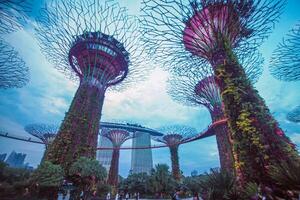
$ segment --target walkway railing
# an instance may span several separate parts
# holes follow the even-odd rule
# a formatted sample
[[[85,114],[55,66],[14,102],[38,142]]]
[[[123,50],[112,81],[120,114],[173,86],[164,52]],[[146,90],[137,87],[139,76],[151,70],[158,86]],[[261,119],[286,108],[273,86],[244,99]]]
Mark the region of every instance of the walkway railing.
[[[195,141],[196,140],[202,139],[214,135],[214,127],[220,125],[221,125],[227,122],[227,118],[225,118],[217,121],[216,121],[210,125],[204,130],[195,136],[187,139],[187,140],[181,142],[178,144],[183,144]],[[3,137],[17,140],[27,142],[39,144],[45,144],[41,141],[30,137],[23,137],[21,136],[8,133],[9,132],[0,131],[0,137]],[[123,147],[119,147],[120,150],[141,149],[152,149],[168,147],[168,145],[164,144],[160,145],[153,145],[149,146],[133,147],[128,146]],[[139,132],[140,131],[147,129],[148,130],[144,132],[147,132],[160,133],[160,132],[150,129],[143,127],[136,127],[134,126],[134,128],[137,128]],[[115,123],[103,122],[101,125],[107,127],[117,127],[115,126],[120,124]],[[97,150],[112,150],[117,148],[111,147],[98,147]],[[127,126],[128,129],[133,128],[133,126],[133,125],[124,125],[123,123],[122,127]]]

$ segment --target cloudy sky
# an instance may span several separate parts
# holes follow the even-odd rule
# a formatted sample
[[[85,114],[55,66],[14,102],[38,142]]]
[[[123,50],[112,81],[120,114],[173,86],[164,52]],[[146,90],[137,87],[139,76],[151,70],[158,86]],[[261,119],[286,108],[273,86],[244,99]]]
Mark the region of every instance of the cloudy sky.
[[[29,136],[23,129],[26,124],[33,123],[61,123],[64,116],[78,87],[78,83],[70,81],[53,67],[45,58],[40,50],[30,23],[25,29],[3,37],[13,46],[17,49],[30,69],[31,79],[28,85],[20,89],[0,90],[0,129],[16,135]],[[166,82],[169,74],[161,70],[159,67],[152,71],[147,80],[122,92],[113,92],[109,91],[106,95],[102,117],[102,121],[108,121],[112,119],[129,120],[151,128],[158,128],[163,125],[178,124],[190,125],[200,131],[205,129],[211,122],[208,111],[204,107],[194,108],[182,106],[172,101],[166,92]],[[288,122],[285,117],[287,112],[300,104],[300,82],[285,83],[275,80],[269,73],[268,66],[270,55],[285,34],[300,18],[299,8],[300,4],[299,0],[288,0],[288,4],[282,16],[273,33],[260,49],[265,59],[264,72],[259,81],[255,86],[286,133],[299,147],[300,143],[300,124]],[[181,167],[185,175],[189,175],[192,170],[203,172],[219,165],[219,161],[215,137],[211,137],[180,146],[179,154]],[[0,137],[0,153],[9,153],[13,150],[28,154],[25,161],[34,166],[38,166],[44,150],[43,145],[22,142]],[[122,176],[126,176],[130,168],[131,151],[127,150],[121,152],[120,161],[120,172]],[[153,155],[154,163],[166,163],[170,165],[169,152],[165,149],[153,149]],[[131,14],[138,14],[140,5],[139,0],[120,0],[120,4],[126,6]],[[35,7],[31,17],[33,18],[41,4],[39,0],[35,0]],[[123,145],[131,145],[130,141]]]

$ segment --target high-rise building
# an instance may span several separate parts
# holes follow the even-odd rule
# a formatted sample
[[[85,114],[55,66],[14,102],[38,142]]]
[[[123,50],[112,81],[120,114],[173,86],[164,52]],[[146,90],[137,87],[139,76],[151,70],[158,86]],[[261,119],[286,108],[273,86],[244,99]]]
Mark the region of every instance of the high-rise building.
[[[132,149],[131,166],[131,172],[134,173],[142,173],[144,172],[149,174],[151,170],[153,167],[152,153],[152,149],[150,148],[148,149]],[[147,133],[138,132],[134,134],[139,134],[134,137],[132,141],[132,146],[133,148],[140,147],[144,147],[151,146],[151,139],[149,134]]]
[[[107,171],[108,172],[110,168],[112,156],[112,150],[102,150],[97,152],[97,159],[103,167],[105,167]],[[113,146],[110,140],[103,136],[99,135],[98,139],[99,137],[98,143],[100,147],[107,147],[112,148]]]
[[[24,162],[26,155],[27,154],[17,153],[14,151],[12,151],[10,155],[8,157],[5,162],[11,167],[19,168],[23,168],[24,166]]]
[[[0,154],[0,161],[4,162],[7,155],[5,152],[4,154]]]

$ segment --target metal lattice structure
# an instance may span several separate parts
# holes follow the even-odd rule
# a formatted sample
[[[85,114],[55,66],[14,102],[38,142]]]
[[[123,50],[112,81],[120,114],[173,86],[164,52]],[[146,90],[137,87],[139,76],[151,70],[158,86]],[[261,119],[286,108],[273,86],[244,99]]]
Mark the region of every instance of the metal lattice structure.
[[[276,50],[273,53],[271,58],[270,67],[271,74],[276,78],[280,80],[287,81],[299,81],[300,79],[300,27],[300,23],[298,23],[289,33],[283,41],[278,45]]]
[[[162,136],[154,136],[153,139],[158,142],[164,143],[165,144],[169,147],[171,156],[172,172],[174,178],[179,181],[181,179],[181,175],[179,163],[178,150],[179,145],[184,142],[196,135],[197,133],[196,129],[193,128],[188,126],[180,125],[171,125],[169,126],[165,126],[160,128],[160,131],[164,133],[164,135]]]
[[[142,14],[143,18],[141,21],[144,29],[144,41],[148,52],[159,63],[163,63],[168,68],[175,62],[176,64],[181,57],[184,61],[187,57],[194,56],[200,58],[199,62],[206,63],[211,60],[219,43],[224,42],[219,37],[226,38],[229,44],[234,50],[239,57],[244,57],[262,43],[272,30],[273,24],[277,21],[282,9],[284,5],[284,1],[273,1],[271,2],[267,0],[247,1],[221,0],[195,0],[185,1],[161,0],[155,1],[147,0],[143,0]]]
[[[116,129],[112,128],[102,128],[100,134],[101,136],[105,137],[110,140],[114,147],[112,155],[111,163],[109,171],[108,178],[107,182],[111,185],[113,186],[117,186],[118,182],[119,163],[120,149],[119,149],[122,144],[126,141],[133,138],[135,136],[134,132],[131,132],[125,129],[117,128]]]
[[[241,64],[241,58],[246,57],[250,53],[257,51],[257,47],[266,39],[271,32],[274,25],[278,20],[286,2],[279,0],[274,1],[266,0],[246,0],[242,1],[232,0],[192,0],[188,1],[160,0],[155,1],[143,0],[142,10],[143,14],[142,22],[144,30],[144,41],[147,51],[157,63],[172,71],[174,66],[190,57],[197,57],[199,63],[193,68],[198,68],[210,64],[214,73],[214,78],[220,89],[224,110],[234,145],[233,151],[235,172],[238,182],[242,187],[248,182],[258,182],[269,185],[268,166],[286,160],[293,160],[299,157],[293,143],[287,138],[270,112],[264,101],[253,86]],[[272,123],[266,124],[266,120]]]
[[[2,39],[0,39],[0,88],[4,89],[13,88],[18,88],[22,87],[28,83],[29,79],[29,70],[25,63],[20,56],[16,50]]]
[[[95,157],[98,132],[105,92],[110,88],[123,88],[130,83],[145,79],[145,75],[147,75],[149,65],[146,64],[147,60],[143,53],[143,48],[140,44],[140,40],[141,34],[139,30],[139,23],[136,17],[128,15],[127,10],[114,1],[73,1],[69,0],[65,1],[54,1],[43,9],[40,16],[37,19],[36,33],[42,51],[46,57],[56,68],[64,73],[73,80],[79,80],[80,84],[69,110],[62,124],[57,138],[45,158],[55,163],[62,164],[65,169],[74,161],[69,158],[76,158],[80,156]],[[67,137],[69,141],[68,145],[64,145]]]
[[[46,148],[46,150],[51,143],[52,143],[56,136],[58,131],[58,126],[53,124],[45,124],[39,123],[41,124],[29,124],[24,127],[24,130],[33,136],[37,137],[38,138],[45,144]]]
[[[115,86],[121,82],[122,88],[134,81],[143,80],[147,74],[148,69],[146,65],[148,60],[145,54],[143,54],[143,48],[140,44],[140,40],[141,36],[139,23],[136,17],[128,14],[126,8],[121,6],[113,0],[108,0],[101,2],[92,0],[76,2],[67,0],[60,3],[52,3],[42,11],[41,16],[37,19],[36,34],[40,43],[40,47],[47,58],[57,69],[61,71],[73,80],[78,80],[82,81],[88,78],[89,74],[86,71],[90,71],[97,80],[107,88],[113,88],[110,86]],[[96,66],[101,64],[101,69]],[[145,65],[141,66],[142,62]]]
[[[297,106],[297,107],[293,109],[293,110],[288,113],[286,117],[289,121],[297,123],[300,123],[300,106]]]
[[[30,12],[31,8],[31,6],[30,1],[24,0],[0,0],[0,34],[6,34],[18,30],[22,28],[22,23],[24,23],[26,19],[27,18],[26,13]]]

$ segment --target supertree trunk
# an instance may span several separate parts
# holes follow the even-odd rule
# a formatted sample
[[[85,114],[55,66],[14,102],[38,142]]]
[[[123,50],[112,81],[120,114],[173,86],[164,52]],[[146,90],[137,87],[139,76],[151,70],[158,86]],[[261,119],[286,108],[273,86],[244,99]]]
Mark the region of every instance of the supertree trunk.
[[[253,87],[247,77],[242,67],[240,66],[236,57],[229,46],[224,42],[225,45],[216,52],[211,62],[216,76],[215,78],[218,85],[219,85],[225,109],[225,116],[228,117],[228,122],[234,145],[233,151],[235,159],[235,165],[236,171],[241,172],[237,176],[242,176],[245,182],[253,181],[263,183],[269,183],[268,170],[269,166],[273,164],[279,163],[285,160],[289,161],[298,157],[294,146],[284,134],[282,130],[278,126],[278,124],[271,115],[264,101]]]
[[[169,147],[171,156],[172,173],[174,178],[176,181],[180,181],[181,177],[180,169],[179,164],[178,149],[178,145],[174,145]]]
[[[89,157],[94,158],[96,154],[97,140],[99,129],[99,123],[101,116],[101,112],[103,104],[104,96],[104,90],[89,84],[88,82],[82,82],[79,87],[76,93],[68,112],[67,112],[56,137],[52,144],[48,147],[46,151],[45,160],[50,161],[55,164],[61,164],[67,173],[68,172],[68,168],[75,160],[81,156]]]
[[[235,174],[234,165],[234,161],[233,152],[232,148],[233,148],[230,130],[229,129],[227,124],[222,124],[215,127],[214,128],[218,149],[219,156],[220,160],[221,169],[233,174]],[[213,110],[210,111],[211,116],[213,123],[221,119],[224,119],[224,112],[222,107],[220,106],[215,106]]]
[[[116,187],[118,184],[118,180],[119,164],[119,159],[120,151],[117,147],[117,149],[114,149],[113,152],[112,156],[111,165],[109,171],[107,183],[111,185]]]
[[[223,125],[218,125],[218,126],[214,128],[216,136],[216,140],[217,142],[219,155],[221,168],[223,170],[225,170],[230,173],[234,173],[234,162],[232,150],[232,145],[230,139],[230,132],[227,125],[225,125],[221,124]]]

